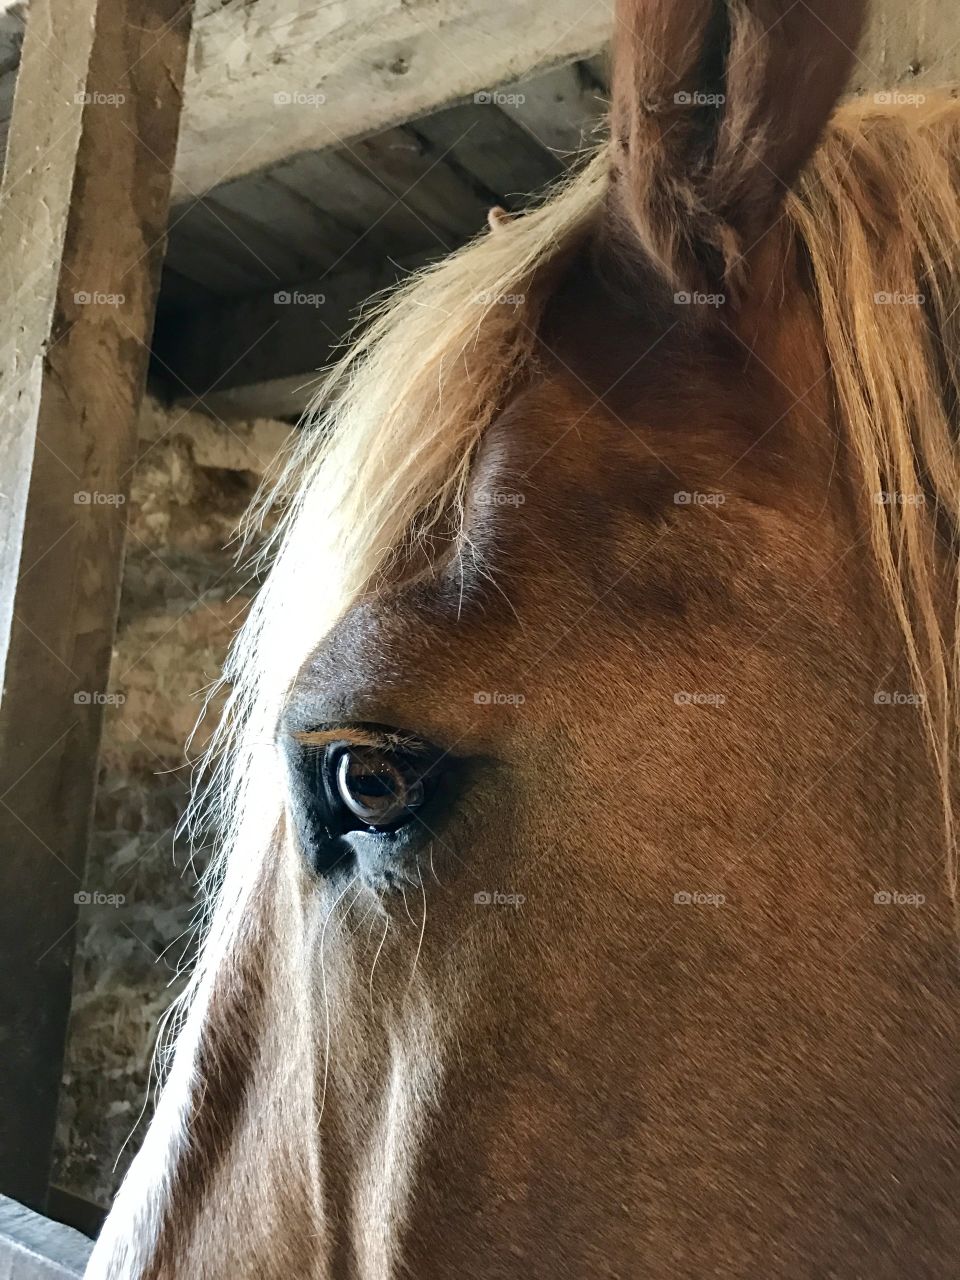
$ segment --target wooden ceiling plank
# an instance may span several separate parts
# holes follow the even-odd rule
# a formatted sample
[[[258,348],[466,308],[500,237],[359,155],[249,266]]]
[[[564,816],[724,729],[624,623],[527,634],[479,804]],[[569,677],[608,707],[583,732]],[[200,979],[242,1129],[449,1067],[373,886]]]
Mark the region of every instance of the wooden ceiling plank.
[[[165,265],[171,267],[178,275],[215,294],[226,297],[262,289],[263,279],[252,273],[246,263],[237,263],[232,252],[227,252],[223,242],[223,233],[211,235],[208,228],[194,225],[189,212],[185,215],[178,211],[174,215],[169,233]]]
[[[277,245],[268,262],[284,278],[291,278],[292,269],[308,274],[331,265],[351,246],[355,237],[334,219],[268,174],[256,174],[218,187],[209,194],[218,211],[228,209],[248,225],[253,224],[263,229],[261,245],[268,239]],[[292,267],[298,258],[302,265]],[[288,252],[281,251],[283,246],[290,247]]]
[[[162,305],[169,307],[178,307],[210,305],[217,299],[213,293],[194,281],[176,271],[167,259],[164,263],[160,290]]]
[[[195,202],[186,210],[174,210],[170,225],[168,259],[180,273],[216,291],[231,294],[256,291],[287,278],[310,274],[310,266],[298,255],[286,253],[265,228],[221,205],[212,196]]]
[[[323,4],[304,0],[201,0],[190,62],[182,136],[175,169],[175,201],[187,200],[232,176],[268,169],[283,160],[325,146],[339,146],[469,98],[477,91],[507,85],[579,59],[586,60],[602,85],[608,83],[603,60],[593,60],[609,39],[613,24],[613,0],[562,0],[522,6],[515,0],[346,0]],[[872,18],[857,66],[855,84],[874,89],[913,79],[919,67],[918,84],[949,84],[960,72],[955,0],[926,0],[931,13],[924,22],[904,0],[873,0]],[[0,74],[0,101],[11,96],[6,89],[16,73],[12,67]],[[0,35],[0,58],[5,67],[16,44]]]
[[[613,19],[613,0],[555,0],[518,11],[517,0],[344,0],[331,5],[299,0],[292,12],[290,0],[228,0],[210,4],[198,19],[188,84],[186,115],[176,171],[187,193],[207,190],[228,175],[267,169],[287,157],[319,147],[321,136],[338,146],[396,125],[487,89],[594,53],[609,36]]]
[[[530,193],[541,190],[560,174],[562,166],[559,160],[504,114],[496,102],[502,95],[491,93],[488,100],[458,105],[417,121],[411,128],[428,141],[435,153],[444,155],[463,172],[469,174],[479,189],[489,194],[483,204],[500,203],[512,209],[522,207]]]
[[[391,253],[398,255],[413,253],[435,242],[432,230],[365,166],[349,159],[346,150],[299,155],[272,172],[272,178],[320,206],[326,214],[355,233],[356,252],[351,250],[338,265],[344,269],[360,265],[361,260]]]
[[[454,131],[448,143],[437,147],[425,145],[423,138],[414,129],[395,129],[352,144],[346,156],[348,162],[376,177],[401,205],[435,233],[438,246],[449,248],[483,228],[488,202],[478,194],[474,184],[460,176],[449,162],[465,139]],[[470,123],[460,133],[470,133]]]
[[[605,94],[589,63],[579,62],[555,69],[543,76],[506,86],[500,96],[500,109],[562,163],[567,166],[597,145],[601,137],[597,127],[606,115],[607,105]]]

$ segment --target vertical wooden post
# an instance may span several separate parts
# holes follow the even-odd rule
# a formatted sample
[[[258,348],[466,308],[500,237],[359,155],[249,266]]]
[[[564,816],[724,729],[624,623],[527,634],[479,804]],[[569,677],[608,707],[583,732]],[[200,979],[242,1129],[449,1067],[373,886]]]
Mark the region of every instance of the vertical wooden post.
[[[0,846],[0,1191],[41,1210],[46,1198],[70,996],[74,937],[96,786],[98,746],[116,622],[123,554],[124,516],[161,264],[190,22],[189,0],[31,0],[0,198]]]

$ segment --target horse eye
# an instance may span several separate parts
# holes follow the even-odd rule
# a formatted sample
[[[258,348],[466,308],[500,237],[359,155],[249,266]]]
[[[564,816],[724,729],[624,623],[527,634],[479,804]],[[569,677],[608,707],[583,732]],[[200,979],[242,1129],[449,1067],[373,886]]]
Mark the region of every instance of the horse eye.
[[[396,825],[423,803],[425,792],[423,777],[412,762],[387,751],[375,749],[345,748],[337,752],[332,763],[333,791],[336,800],[361,824],[372,827],[384,828]]]

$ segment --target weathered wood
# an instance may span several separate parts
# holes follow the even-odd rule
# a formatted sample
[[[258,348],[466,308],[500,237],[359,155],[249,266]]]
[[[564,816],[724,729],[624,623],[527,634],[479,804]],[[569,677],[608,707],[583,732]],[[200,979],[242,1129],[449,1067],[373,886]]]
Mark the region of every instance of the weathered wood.
[[[482,91],[474,101],[449,108],[417,121],[411,128],[428,141],[436,155],[441,155],[460,172],[469,176],[479,191],[485,193],[487,205],[501,203],[512,209],[521,208],[531,193],[540,191],[563,171],[560,161],[500,110],[499,103],[509,96],[519,99],[519,92],[509,95],[496,91]]]
[[[331,220],[321,238],[339,264],[352,269],[383,254],[405,255],[433,243],[434,231],[447,240],[471,217],[469,200],[485,194],[494,178],[482,152],[491,152],[489,129],[466,138],[445,161],[410,190],[409,206],[396,198],[404,184],[388,180],[402,151],[397,138],[411,129],[395,129],[383,172],[371,152],[384,144],[347,120],[339,97],[333,101],[340,70],[364,63],[366,42],[382,30],[385,19],[363,1],[354,48],[344,28],[330,47],[341,61],[328,80],[312,80],[298,70],[278,92],[291,100],[281,105],[262,98],[258,119],[250,125],[250,139],[283,135],[285,146],[292,121],[313,150],[299,151],[265,174],[248,172],[252,153],[245,148],[225,157],[222,173],[239,174],[210,192],[214,201],[246,214],[248,222],[274,232],[283,227],[281,251],[272,255],[267,238],[250,232],[259,260],[243,251],[234,232],[213,219],[198,237],[194,218],[174,227],[171,256],[180,271],[224,293],[252,292],[276,276],[286,280],[297,278],[287,264],[289,247],[315,257],[319,244],[310,234],[310,219],[263,192],[263,184],[286,187]],[[609,71],[604,53],[544,71],[522,65],[519,79],[505,82],[503,69],[472,88],[498,94],[496,106],[536,144],[532,152],[514,137],[515,146],[498,150],[508,168],[505,191],[519,193],[537,185],[542,169],[539,146],[565,163],[574,159],[582,144],[597,140],[592,127],[601,116]],[[853,86],[873,90],[890,83],[917,85],[946,82],[960,75],[960,21],[954,0],[930,0],[905,8],[902,0],[874,0],[871,27],[854,69]],[[367,114],[382,106],[384,121],[392,122],[396,96],[444,41],[455,73],[463,71],[464,52],[446,35],[451,6],[440,0],[418,19],[423,40],[414,42],[410,56],[399,54],[393,66],[366,67]],[[518,4],[510,15],[500,47],[504,66],[523,54],[527,22],[541,17],[534,6]],[[451,66],[444,66],[423,85],[414,85],[412,131],[426,137],[434,125],[423,114],[422,88],[438,89],[433,105],[449,106],[442,83]],[[456,196],[449,170],[471,174],[470,149],[487,181],[475,181],[471,197]],[[227,65],[243,67],[255,54],[242,52],[240,36],[228,49]],[[276,48],[283,68],[305,66],[302,51]],[[255,43],[264,0],[258,0],[243,37]],[[275,27],[271,39],[294,30],[310,15],[293,15]],[[200,58],[208,45],[204,18],[197,43]],[[344,242],[351,232],[364,236],[357,249]],[[428,211],[439,208],[446,218],[433,225]],[[377,121],[364,113],[362,124],[376,130]],[[341,3],[338,22],[350,16]],[[365,29],[366,12],[376,31]],[[416,16],[419,5],[402,6]],[[230,3],[224,9],[238,17]]]
[[[355,232],[291,188],[275,180],[271,173],[250,176],[219,186],[214,193],[217,210],[227,209],[251,222],[256,222],[269,229],[271,237],[282,244],[288,254],[294,249],[300,260],[300,271],[307,265],[307,273],[330,268],[355,241]],[[279,264],[274,256],[270,264],[276,268]],[[291,278],[287,271],[283,278]]]
[[[212,292],[176,271],[169,262],[165,261],[161,279],[160,301],[169,308],[206,305],[212,302],[216,296]]]
[[[193,281],[214,294],[226,296],[250,292],[262,287],[268,274],[261,264],[264,245],[260,244],[260,262],[251,250],[250,237],[246,242],[238,237],[228,220],[216,218],[207,203],[198,201],[176,210],[170,221],[165,265],[174,269],[181,277]]]
[[[82,1276],[92,1248],[91,1242],[75,1230],[45,1218],[0,1194],[0,1279],[5,1280],[65,1280]]]
[[[0,1190],[33,1207],[43,1207],[47,1186],[67,1018],[78,893],[109,888],[84,884],[85,857],[96,781],[98,745],[118,603],[126,500],[163,247],[189,28],[189,8],[180,0],[33,0],[25,38],[0,199],[0,468],[3,482],[0,524],[0,928],[5,957],[0,1016]]]
[[[255,5],[229,0],[199,15],[177,173],[187,191],[199,193],[227,176],[266,168],[287,157],[325,145],[342,145],[495,86],[595,52],[610,35],[613,0],[553,0],[548,4],[518,5],[517,0],[339,0],[317,6],[312,0],[259,0]]]
[[[348,142],[471,96],[476,90],[506,85],[596,53],[611,35],[613,1],[559,0],[551,4],[501,0],[340,0],[318,5],[312,0],[201,0],[189,77],[183,139],[177,162],[177,202],[194,197],[227,179],[268,168],[294,155]],[[870,25],[854,71],[854,85],[872,90],[917,78],[923,85],[948,84],[960,78],[960,12],[954,0],[872,0]],[[0,29],[0,139],[4,129],[3,102],[14,74],[5,65],[7,53],[16,49],[15,33],[6,41]],[[287,95],[290,101],[275,102],[275,95]]]
[[[79,1233],[89,1241],[95,1240],[101,1230],[107,1211],[103,1206],[88,1200],[53,1183],[49,1189],[48,1196],[48,1216],[57,1227],[62,1226]]]
[[[350,156],[349,148],[298,155],[272,171],[271,178],[317,205],[353,231],[359,245],[347,253],[337,267],[349,269],[391,253],[400,256],[415,252],[435,243],[433,233],[420,214],[399,199],[369,166]]]
[[[408,130],[389,130],[376,138],[355,142],[350,148],[301,156],[265,175],[254,175],[217,187],[202,200],[172,213],[167,262],[177,273],[225,296],[252,294],[283,281],[306,281],[323,270],[348,268],[389,253],[402,255],[431,246],[447,250],[484,225],[486,206],[470,185]]]
[[[392,129],[371,138],[356,141],[350,147],[346,158],[353,166],[376,177],[397,201],[433,232],[432,241],[437,248],[449,250],[473,234],[483,225],[487,204],[483,194],[477,192],[472,182],[451,164],[453,146],[430,148],[412,129]]]
[[[519,7],[515,0],[336,0],[319,5],[310,0],[201,0],[187,84],[187,103],[177,165],[176,202],[195,198],[228,178],[267,169],[289,157],[327,146],[340,146],[496,86],[594,53],[610,35],[613,0],[561,0]]]
[[[496,95],[500,110],[564,164],[570,164],[584,151],[595,147],[601,139],[598,127],[608,111],[605,83],[600,77],[600,68],[598,59],[573,63],[531,80],[525,80],[506,86]]]
[[[250,174],[213,188],[202,200],[173,212],[167,262],[181,275],[226,296],[252,293],[275,282],[306,280],[322,269],[352,269],[386,255],[403,256],[432,247],[453,248],[485,226],[487,209],[495,203],[517,204],[511,196],[542,188],[582,146],[603,108],[599,88],[587,63],[580,62],[504,90],[485,91],[466,103],[342,147],[298,155],[264,174]],[[316,124],[316,144],[335,141],[318,114]]]
[[[180,272],[210,284],[214,272],[236,274],[237,282],[246,281],[245,292],[273,281],[303,278],[315,272],[327,261],[335,261],[337,253],[311,255],[310,244],[319,242],[318,228],[322,215],[318,213],[312,237],[308,238],[302,225],[295,231],[288,215],[288,226],[276,218],[278,201],[271,202],[262,197],[271,189],[268,179],[254,175],[243,184],[228,184],[189,206],[188,210],[178,209],[171,220],[171,257]],[[192,243],[198,259],[189,266],[183,252],[185,243]],[[280,201],[288,194],[280,190]]]

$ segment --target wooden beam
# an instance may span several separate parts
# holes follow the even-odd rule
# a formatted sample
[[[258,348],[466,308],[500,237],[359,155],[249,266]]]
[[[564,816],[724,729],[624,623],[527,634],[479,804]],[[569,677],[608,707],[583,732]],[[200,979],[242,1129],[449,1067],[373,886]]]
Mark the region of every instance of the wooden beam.
[[[119,595],[126,500],[163,248],[189,29],[189,7],[180,0],[33,0],[28,20],[0,196],[0,463],[3,481],[0,511],[0,930],[6,959],[0,1002],[0,1191],[38,1209],[45,1202],[70,997],[74,927],[85,890],[84,868],[96,783],[98,746]]]
[[[549,3],[497,0],[347,0],[319,4],[304,0],[204,0],[197,21],[187,86],[187,100],[174,196],[176,203],[201,195],[212,187],[304,153],[338,146],[452,104],[480,90],[502,87],[596,53],[611,36],[613,0],[553,0]],[[915,79],[923,85],[948,84],[960,77],[960,14],[954,0],[873,0],[870,26],[854,70],[853,86],[870,90]],[[11,97],[17,19],[12,17],[7,35],[0,26],[0,141],[5,129],[4,101]]]
[[[605,123],[609,100],[605,81],[600,78],[601,57],[594,60],[576,62],[530,80],[525,80],[504,87],[496,97],[502,111],[565,165],[574,162],[580,153],[598,146],[602,137],[600,130]]]
[[[198,196],[224,181],[267,168],[298,154],[343,145],[486,90],[596,52],[611,33],[613,0],[561,0],[525,5],[515,0],[347,0],[321,4],[303,0],[202,0],[195,26],[174,195],[176,203]],[[4,128],[2,106],[5,79],[0,65],[0,138]]]
[[[70,1280],[83,1275],[92,1247],[90,1240],[71,1228],[47,1219],[0,1195],[0,1275],[11,1280]]]
[[[486,205],[503,204],[509,209],[520,209],[531,194],[547,187],[563,170],[560,161],[506,115],[497,104],[505,98],[520,98],[520,94],[504,94],[492,91],[478,95],[481,100],[450,107],[418,121],[410,127],[431,145],[435,155],[444,157],[447,164],[472,181],[486,196]],[[472,233],[484,225],[482,220],[473,222]]]
[[[52,1185],[49,1190],[48,1199],[48,1215],[53,1224],[65,1227],[86,1237],[90,1241],[96,1240],[108,1211],[101,1205],[88,1200],[60,1186]]]
[[[370,135],[473,94],[595,52],[611,34],[613,0],[553,0],[546,4],[518,5],[518,0],[346,0],[333,4],[291,4],[290,0],[229,0],[199,18],[177,174],[181,193],[199,192],[229,177],[268,167],[289,156]]]

